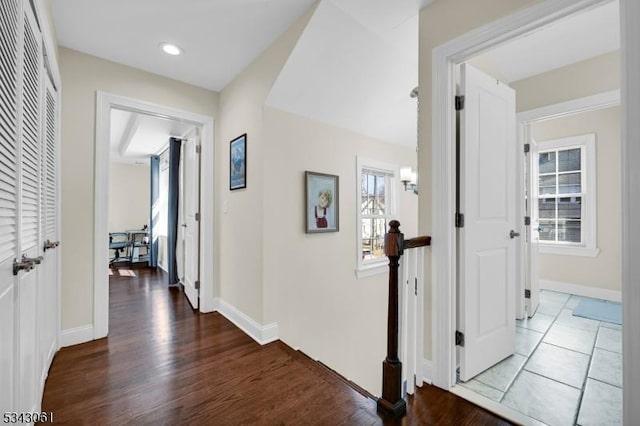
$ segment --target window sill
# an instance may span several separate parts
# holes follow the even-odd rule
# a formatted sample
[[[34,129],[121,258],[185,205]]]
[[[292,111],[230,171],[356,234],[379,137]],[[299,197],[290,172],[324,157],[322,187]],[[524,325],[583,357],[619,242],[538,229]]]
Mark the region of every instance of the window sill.
[[[570,256],[597,257],[599,253],[599,249],[597,248],[580,247],[560,246],[554,246],[539,244],[539,253],[544,254],[568,255]]]
[[[388,263],[379,263],[363,266],[356,269],[355,272],[357,279],[368,277],[385,273],[388,273]]]

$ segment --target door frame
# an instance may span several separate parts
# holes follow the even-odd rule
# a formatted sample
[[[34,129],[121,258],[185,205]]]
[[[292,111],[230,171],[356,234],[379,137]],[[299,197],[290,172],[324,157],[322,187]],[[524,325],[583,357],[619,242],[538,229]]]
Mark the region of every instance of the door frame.
[[[439,46],[433,50],[432,75],[432,194],[433,234],[432,257],[432,330],[433,384],[448,391],[455,385],[456,352],[454,338],[456,319],[456,254],[454,217],[455,211],[455,112],[453,96],[455,92],[455,66],[507,40],[521,36],[577,12],[607,3],[611,0],[547,0],[481,27]],[[623,312],[625,324],[640,324],[640,312],[632,308],[634,303],[640,303],[640,287],[637,278],[640,274],[640,264],[631,262],[640,256],[640,226],[632,221],[635,212],[640,211],[640,189],[637,172],[633,172],[636,182],[631,179],[633,166],[640,163],[640,146],[629,142],[640,138],[640,124],[636,117],[640,116],[640,82],[634,79],[640,72],[640,30],[635,23],[640,14],[640,3],[635,0],[621,0],[621,37],[622,65],[621,93],[622,131],[622,179],[623,185],[622,214],[622,270]],[[640,334],[629,327],[623,327],[623,355],[625,383],[623,393],[624,404],[623,413],[627,421],[640,416],[640,407],[633,403],[640,394],[640,365],[634,365],[631,360],[640,356]]]
[[[115,108],[184,122],[195,125],[201,129],[201,151],[205,164],[214,165],[214,117],[207,116],[113,94],[97,91],[96,100],[96,109],[94,207],[94,256],[93,260],[94,284],[93,340],[108,336],[109,293],[108,276],[108,204],[110,148],[111,109]],[[210,197],[205,197],[205,202],[201,202],[200,239],[205,242],[200,248],[200,275],[203,283],[200,290],[200,304],[199,311],[203,313],[212,312],[215,308],[215,296],[218,284],[213,273],[216,268],[213,201],[215,194]],[[200,193],[204,194],[206,189],[215,192],[213,167],[208,167],[201,171]],[[203,238],[207,234],[212,238]]]

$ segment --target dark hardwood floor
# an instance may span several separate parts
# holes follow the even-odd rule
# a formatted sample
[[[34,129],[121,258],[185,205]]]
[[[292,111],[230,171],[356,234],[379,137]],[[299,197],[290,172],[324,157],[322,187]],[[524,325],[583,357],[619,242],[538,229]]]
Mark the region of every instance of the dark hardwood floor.
[[[45,388],[42,410],[54,413],[55,423],[80,424],[257,425],[378,425],[387,424],[410,425],[505,425],[510,424],[462,399],[431,386],[425,386],[408,400],[407,417],[394,421],[381,419],[376,413],[375,402],[355,390],[330,370],[279,341],[261,347],[218,313],[202,315],[193,311],[180,290],[166,287],[162,272],[145,269],[113,268],[110,280],[110,333],[108,338],[62,349],[55,357]]]

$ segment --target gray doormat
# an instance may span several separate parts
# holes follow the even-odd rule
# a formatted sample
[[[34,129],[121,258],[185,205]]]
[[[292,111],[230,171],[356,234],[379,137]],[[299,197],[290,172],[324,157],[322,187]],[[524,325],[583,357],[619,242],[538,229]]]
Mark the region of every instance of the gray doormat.
[[[622,319],[621,304],[619,303],[596,299],[582,299],[573,311],[573,315],[586,318],[622,325]]]

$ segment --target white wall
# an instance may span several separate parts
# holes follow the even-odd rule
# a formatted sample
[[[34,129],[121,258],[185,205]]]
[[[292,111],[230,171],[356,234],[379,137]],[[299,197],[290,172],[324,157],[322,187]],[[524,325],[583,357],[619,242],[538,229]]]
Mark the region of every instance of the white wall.
[[[357,156],[397,165],[416,165],[416,149],[390,144],[272,108],[264,108],[265,135],[268,148],[265,157],[264,194],[264,314],[266,323],[278,322],[281,340],[326,364],[375,395],[381,392],[381,363],[386,355],[386,332],[388,289],[388,272],[359,280],[355,274],[359,249],[357,242],[357,216],[359,188],[357,183],[356,160]],[[340,232],[323,234],[305,234],[304,229],[304,207],[305,203],[304,174],[305,170],[339,175]],[[398,219],[407,239],[417,236],[417,195],[401,190],[398,182]]]
[[[597,247],[601,250],[597,258],[563,255],[539,254],[539,279],[572,284],[593,288],[621,291],[621,181],[620,170],[621,166],[620,107],[614,107],[536,123],[531,126],[533,136],[537,142],[590,133],[596,133],[597,221]]]
[[[111,162],[110,166],[109,187],[109,204],[108,227],[109,232],[119,232],[134,229],[141,229],[145,224],[149,225],[150,205],[150,166],[146,164],[128,164]]]
[[[78,262],[78,259],[87,259],[87,253],[92,253],[94,245],[94,188],[95,102],[97,90],[150,102],[174,108],[214,117],[218,117],[218,94],[213,92],[64,48],[59,49],[63,91],[62,102],[62,165],[61,169],[62,201],[62,293],[61,304],[62,330],[93,324],[93,265],[91,261]],[[213,197],[212,193],[202,195],[209,199]]]

